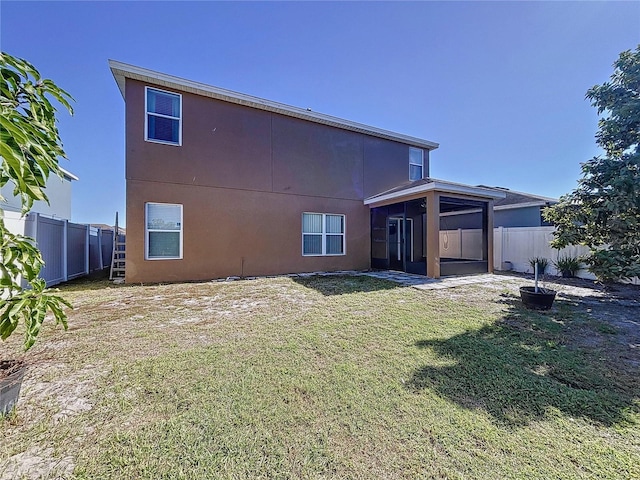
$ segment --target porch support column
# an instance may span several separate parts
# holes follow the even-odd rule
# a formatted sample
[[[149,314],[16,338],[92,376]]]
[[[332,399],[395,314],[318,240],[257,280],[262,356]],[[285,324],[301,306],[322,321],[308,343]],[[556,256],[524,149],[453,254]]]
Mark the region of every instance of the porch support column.
[[[431,278],[440,278],[440,253],[439,249],[440,213],[440,194],[434,191],[428,191],[426,198],[426,252],[427,276]]]
[[[486,221],[487,222],[483,221],[483,228],[486,222],[486,236],[487,252],[486,256],[487,262],[487,269],[488,273],[494,273],[494,205],[494,200],[487,201],[486,212]]]

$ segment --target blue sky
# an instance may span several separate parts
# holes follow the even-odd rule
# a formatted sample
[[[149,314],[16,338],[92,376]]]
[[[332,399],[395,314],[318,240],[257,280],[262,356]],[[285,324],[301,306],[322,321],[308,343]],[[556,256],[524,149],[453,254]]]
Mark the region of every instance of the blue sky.
[[[42,73],[70,92],[75,98],[75,116],[60,115],[60,132],[70,160],[62,165],[81,178],[73,187],[72,221],[112,224],[116,210],[124,214],[124,103],[107,64],[109,58],[154,70],[441,143],[431,156],[431,176],[474,185],[483,184],[557,197],[573,189],[580,174],[579,163],[599,153],[594,140],[598,116],[584,96],[589,87],[606,81],[620,52],[640,45],[640,2],[282,2],[22,2],[0,1],[1,50],[31,61]]]

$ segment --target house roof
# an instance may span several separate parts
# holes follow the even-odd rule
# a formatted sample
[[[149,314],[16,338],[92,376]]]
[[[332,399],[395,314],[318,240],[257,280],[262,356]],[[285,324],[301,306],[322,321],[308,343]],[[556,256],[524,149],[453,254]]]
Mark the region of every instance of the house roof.
[[[549,197],[515,191],[502,187],[492,187],[505,192],[505,197],[495,201],[494,206],[496,210],[531,207],[536,206],[545,206],[558,203],[558,199]],[[482,185],[478,187],[489,188],[493,188]]]
[[[267,111],[312,122],[395,141],[430,150],[438,148],[439,144],[434,142],[370,126],[292,106],[193,81],[131,65],[113,60],[109,60],[109,65],[123,97],[126,101],[125,92],[125,79],[127,78],[159,86],[164,86],[180,91],[209,97],[227,102]]]
[[[90,224],[90,226],[95,228],[99,228],[103,230],[109,230],[113,231],[115,230],[115,226],[108,225],[103,223],[94,223]],[[122,227],[118,227],[119,233],[122,234],[126,234],[126,229]]]
[[[503,199],[506,195],[503,190],[489,187],[479,186],[473,186],[452,182],[431,178],[426,178],[409,182],[368,198],[364,200],[365,205],[370,205],[395,200],[399,200],[403,197],[410,195],[425,193],[429,191],[437,191],[443,193],[458,194],[486,199]]]
[[[61,173],[62,171],[63,177],[67,180],[71,181],[73,180],[78,181],[79,179],[78,177],[65,169],[61,167],[60,166]]]

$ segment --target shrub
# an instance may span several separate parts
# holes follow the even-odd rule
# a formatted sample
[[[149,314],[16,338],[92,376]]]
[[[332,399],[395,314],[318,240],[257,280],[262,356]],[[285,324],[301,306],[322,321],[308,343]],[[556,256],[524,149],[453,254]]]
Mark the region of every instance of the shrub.
[[[529,262],[533,271],[535,272],[535,265],[537,262],[538,266],[538,273],[540,274],[544,274],[547,267],[549,263],[548,259],[541,257],[534,257],[530,259],[529,258]]]
[[[564,256],[559,256],[557,260],[553,263],[557,270],[561,272],[563,277],[575,277],[577,272],[581,269],[581,263],[579,258],[574,256],[566,255]]]

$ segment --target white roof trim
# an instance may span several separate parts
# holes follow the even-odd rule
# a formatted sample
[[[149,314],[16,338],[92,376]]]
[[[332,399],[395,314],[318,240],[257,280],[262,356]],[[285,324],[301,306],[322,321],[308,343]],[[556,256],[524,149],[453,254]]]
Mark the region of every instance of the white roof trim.
[[[73,180],[78,181],[79,179],[78,177],[65,169],[61,167],[59,167],[64,177],[70,179],[68,180]]]
[[[494,210],[503,210],[520,208],[524,208],[540,206],[544,206],[552,202],[538,201],[532,201],[534,202],[529,202],[512,204],[496,206],[495,205]],[[558,201],[553,201],[554,203]]]
[[[125,77],[159,86],[163,86],[186,92],[209,97],[228,102],[280,114],[342,129],[400,142],[410,145],[431,150],[438,148],[439,144],[434,142],[369,126],[355,122],[268,100],[201,83],[188,80],[116,61],[109,59],[109,65],[123,97],[125,99]]]
[[[499,190],[480,187],[476,187],[460,184],[438,181],[437,180],[428,183],[390,193],[371,197],[364,200],[364,205],[369,205],[396,199],[410,195],[435,191],[467,195],[491,199],[498,199],[505,198],[506,194]]]
[[[545,202],[551,202],[556,203],[559,201],[558,198],[547,197],[529,193],[525,192],[517,191],[501,187],[494,187],[499,190],[503,190],[508,193],[512,193],[514,194],[526,196],[538,199]]]
[[[540,206],[547,206],[548,202],[541,202],[530,202],[517,204],[513,204],[498,206],[494,206],[495,211],[501,210],[505,210],[523,208],[533,207]],[[439,214],[442,216],[447,216],[465,214],[477,213],[481,211],[481,209],[469,209],[467,210],[463,210],[452,212],[447,212]]]

